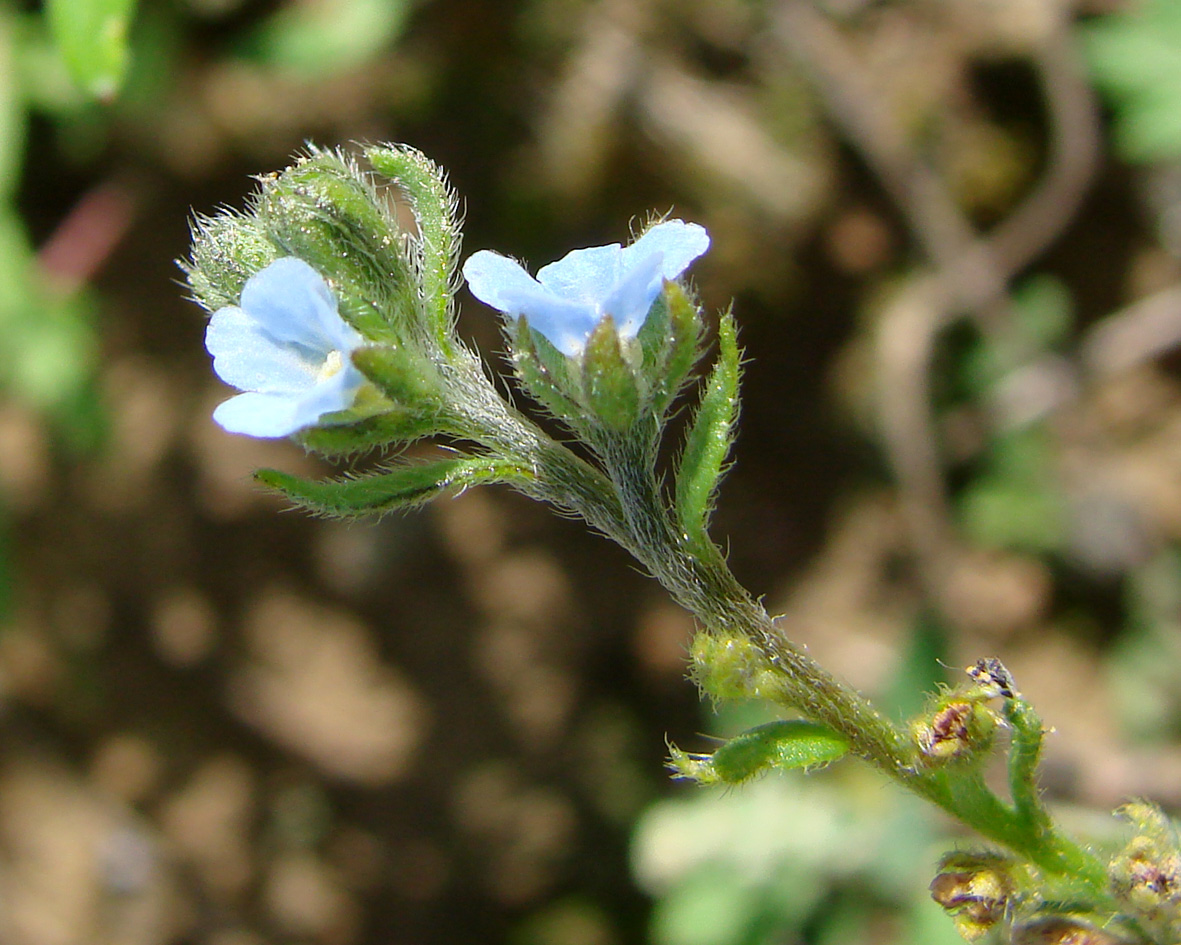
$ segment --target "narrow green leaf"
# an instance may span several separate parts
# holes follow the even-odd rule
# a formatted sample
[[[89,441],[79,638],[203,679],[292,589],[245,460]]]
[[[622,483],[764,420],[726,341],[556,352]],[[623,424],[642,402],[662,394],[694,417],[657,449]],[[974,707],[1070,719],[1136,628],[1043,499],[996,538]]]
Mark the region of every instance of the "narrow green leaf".
[[[307,81],[361,66],[383,52],[400,37],[411,4],[408,0],[318,0],[320,2],[283,4],[244,44],[263,63],[289,71]]]
[[[128,65],[127,35],[135,7],[135,0],[46,0],[50,29],[72,79],[87,94],[101,100],[109,100],[118,92]]]
[[[309,450],[325,456],[336,457],[353,456],[397,444],[402,445],[437,434],[456,433],[438,412],[426,412],[396,404],[379,413],[355,422],[327,423],[298,433],[298,441]]]
[[[719,355],[709,378],[682,454],[676,480],[676,509],[681,530],[691,545],[702,547],[708,544],[708,520],[733,440],[739,405],[740,355],[736,337],[736,326],[732,315],[728,312],[722,316],[719,327]]]
[[[672,767],[680,776],[705,784],[740,784],[773,769],[784,770],[816,767],[836,761],[848,752],[848,743],[842,736],[822,725],[804,720],[783,720],[758,726],[731,739],[710,755],[692,755],[673,748]]]
[[[312,481],[270,469],[255,471],[255,480],[270,489],[280,492],[296,505],[321,515],[332,517],[350,517],[408,508],[425,503],[449,489],[460,489],[487,483],[521,481],[528,473],[517,464],[496,457],[460,457],[441,461],[404,463],[378,474],[351,479]]]
[[[418,225],[418,235],[412,242],[412,249],[418,257],[422,299],[427,308],[427,315],[435,331],[436,339],[445,352],[452,350],[452,297],[461,236],[458,218],[458,201],[447,181],[443,170],[419,151],[405,146],[383,145],[367,148],[364,155],[376,171],[391,180],[404,194]]]
[[[1032,829],[1047,829],[1049,825],[1049,815],[1041,800],[1040,790],[1037,777],[1037,769],[1043,746],[1044,730],[1041,720],[1031,705],[1019,695],[1005,700],[1004,711],[1012,732],[1012,738],[1008,761],[1010,790],[1017,816]]]
[[[824,726],[804,720],[786,720],[767,723],[750,730],[730,740],[713,754],[713,766],[720,778],[728,783],[735,783],[746,780],[768,768],[785,770],[823,765],[838,759],[848,752],[848,745],[844,738]]]

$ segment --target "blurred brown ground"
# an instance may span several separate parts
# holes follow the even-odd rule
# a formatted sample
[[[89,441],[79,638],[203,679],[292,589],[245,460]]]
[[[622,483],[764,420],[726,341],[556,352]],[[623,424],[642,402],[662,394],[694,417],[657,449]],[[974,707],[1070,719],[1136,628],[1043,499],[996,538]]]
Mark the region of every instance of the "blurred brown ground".
[[[440,0],[415,4],[405,33],[378,59],[309,82],[241,53],[233,41],[279,5],[176,2],[143,13],[180,42],[162,86],[98,117],[32,123],[21,203],[35,239],[43,245],[96,188],[114,188],[105,229],[128,227],[94,279],[101,351],[95,387],[109,426],[100,448],[80,455],[63,446],[43,418],[17,401],[0,402],[0,486],[9,515],[16,590],[0,647],[0,941],[12,945],[313,942],[328,945],[505,941],[606,945],[643,941],[648,902],[628,878],[628,827],[646,803],[665,792],[665,737],[693,748],[704,724],[682,660],[691,625],[617,548],[517,496],[490,489],[440,501],[424,512],[354,525],[311,520],[252,488],[248,472],[262,464],[314,475],[325,469],[292,445],[227,436],[208,417],[222,396],[201,345],[203,318],[178,284],[190,212],[242,205],[253,175],[277,168],[305,141],[405,140],[447,167],[468,212],[467,251],[491,247],[541,265],[575,246],[625,239],[630,219],[669,209],[708,226],[715,244],[693,276],[711,310],[734,301],[748,357],[741,439],[715,522],[736,571],[836,671],[867,691],[887,690],[922,595],[889,465],[874,431],[870,357],[876,297],[923,252],[862,153],[835,131],[805,69],[776,30],[776,3]],[[1135,538],[1107,570],[993,549],[967,548],[946,601],[949,663],[1001,655],[1052,725],[1048,784],[1060,797],[1105,809],[1141,791],[1181,804],[1175,731],[1138,750],[1119,723],[1105,661],[1118,631],[1125,573],[1181,534],[1175,364],[1125,371],[1061,411],[1057,442],[1063,475],[1088,509],[1107,501]],[[1029,50],[1039,35],[1038,2],[969,2],[859,3],[829,3],[882,97],[871,106],[933,131],[936,168],[973,221],[1002,220],[1041,172],[1047,123]],[[1084,206],[1037,263],[1071,288],[1081,325],[1181,276],[1176,260],[1150,248],[1130,171],[1111,161],[1092,180]],[[500,346],[495,317],[461,291],[461,333],[493,361]],[[948,416],[939,438],[971,455],[980,417]]]

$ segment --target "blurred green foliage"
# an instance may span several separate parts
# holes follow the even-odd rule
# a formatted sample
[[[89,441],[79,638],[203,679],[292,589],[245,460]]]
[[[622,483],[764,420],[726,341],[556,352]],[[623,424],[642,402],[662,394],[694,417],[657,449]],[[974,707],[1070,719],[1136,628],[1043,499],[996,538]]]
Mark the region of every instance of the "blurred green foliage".
[[[305,82],[368,62],[397,40],[413,7],[413,0],[328,0],[328,2],[288,4],[282,7],[241,39],[241,47],[244,53],[261,64],[285,71]]]
[[[1102,17],[1087,25],[1083,37],[1092,68],[1099,86],[1110,94],[1117,108],[1116,141],[1123,155],[1130,160],[1146,162],[1181,158],[1181,8],[1171,0],[1147,0],[1142,3],[1128,5],[1126,10]]]
[[[108,100],[117,94],[125,75],[129,57],[128,38],[137,0],[47,0],[46,9],[51,33],[71,78],[84,93],[96,99]]]

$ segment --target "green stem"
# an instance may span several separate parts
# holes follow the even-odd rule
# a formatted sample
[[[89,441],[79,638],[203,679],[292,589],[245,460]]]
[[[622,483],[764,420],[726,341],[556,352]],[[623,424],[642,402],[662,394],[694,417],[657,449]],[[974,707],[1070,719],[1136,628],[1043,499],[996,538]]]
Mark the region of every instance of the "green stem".
[[[1042,802],[1037,788],[1036,771],[1042,749],[1043,729],[1041,721],[1032,706],[1018,695],[1005,701],[1005,711],[1012,733],[1012,741],[1009,753],[1009,775],[1010,791],[1016,813],[1031,831],[1040,831],[1050,828],[1050,817]]]
[[[919,766],[913,740],[878,712],[860,693],[840,682],[786,638],[761,605],[737,582],[717,548],[689,553],[664,504],[649,456],[628,449],[629,439],[603,443],[601,451],[629,528],[629,547],[663,585],[710,630],[738,632],[758,645],[785,682],[779,702],[844,735],[852,750],[899,784],[927,799],[985,837],[1011,849],[1047,873],[1064,878],[1098,904],[1111,905],[1105,863],[1055,829],[1037,794],[1035,769],[1040,748],[1041,724],[1026,702],[1010,699],[1010,717],[1015,732],[1011,768],[1014,807],[1000,801],[975,772],[954,774]]]
[[[1055,829],[1037,794],[1035,768],[1040,747],[1040,722],[1025,703],[1011,700],[1010,720],[1015,732],[1010,771],[1014,806],[1006,804],[990,791],[977,774],[920,766],[913,738],[884,717],[859,692],[840,682],[789,640],[761,606],[736,580],[716,546],[691,548],[676,529],[654,472],[653,437],[631,434],[606,438],[595,444],[607,475],[554,441],[506,405],[481,376],[473,379],[472,397],[484,401],[472,437],[489,448],[517,458],[533,472],[517,485],[524,493],[581,515],[587,522],[629,550],[674,597],[700,621],[706,631],[736,633],[755,643],[783,683],[775,700],[842,735],[855,753],[902,786],[925,798],[988,839],[1005,846],[1103,908],[1111,905],[1104,863]]]

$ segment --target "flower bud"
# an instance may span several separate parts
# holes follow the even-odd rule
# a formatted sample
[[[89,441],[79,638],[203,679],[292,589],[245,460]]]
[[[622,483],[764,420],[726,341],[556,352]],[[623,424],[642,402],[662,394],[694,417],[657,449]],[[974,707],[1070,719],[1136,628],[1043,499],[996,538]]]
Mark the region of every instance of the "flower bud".
[[[475,361],[455,337],[451,320],[453,284],[449,280],[458,235],[454,230],[454,202],[440,169],[412,149],[386,145],[364,152],[404,192],[419,225],[419,234],[402,232],[387,192],[378,189],[374,174],[342,152],[311,149],[283,171],[263,176],[246,212],[229,211],[194,221],[191,258],[182,262],[195,297],[213,316],[206,339],[218,375],[243,392],[219,408],[216,418],[227,430],[257,436],[298,435],[306,447],[330,454],[350,453],[439,433],[465,433],[464,385],[453,380],[458,376],[483,378]]]
[[[1012,945],[1131,945],[1132,940],[1121,936],[1111,930],[1071,916],[1048,916],[1015,925],[1011,939]]]
[[[1124,849],[1112,861],[1109,868],[1112,890],[1128,911],[1139,918],[1144,924],[1175,941],[1181,933],[1181,851],[1175,829],[1165,814],[1154,805],[1144,802],[1132,802],[1119,811],[1136,826],[1137,831]]]
[[[945,857],[940,867],[940,871],[929,887],[932,898],[951,914],[960,934],[970,942],[980,938],[1004,918],[1017,886],[1014,876],[1015,863],[1000,854],[957,853]]]
[[[963,761],[982,758],[992,746],[997,725],[997,714],[981,701],[964,698],[956,693],[946,693],[938,699],[930,709],[911,723],[911,730],[923,762],[928,765],[937,765],[955,761]]]
[[[694,637],[690,646],[691,675],[702,691],[721,702],[762,698],[774,699],[774,693],[782,689],[781,678],[772,668],[766,656],[754,642],[745,636],[717,631],[699,631]]]

